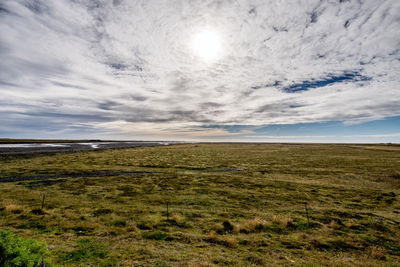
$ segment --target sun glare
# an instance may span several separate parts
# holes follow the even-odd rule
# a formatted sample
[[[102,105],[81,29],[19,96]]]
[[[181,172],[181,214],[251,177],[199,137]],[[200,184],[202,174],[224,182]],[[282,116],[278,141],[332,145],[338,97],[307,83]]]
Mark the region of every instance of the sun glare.
[[[210,30],[206,30],[196,34],[193,38],[192,43],[192,48],[195,54],[202,59],[206,61],[212,61],[216,59],[220,53],[221,51],[221,42],[220,37],[217,32]]]

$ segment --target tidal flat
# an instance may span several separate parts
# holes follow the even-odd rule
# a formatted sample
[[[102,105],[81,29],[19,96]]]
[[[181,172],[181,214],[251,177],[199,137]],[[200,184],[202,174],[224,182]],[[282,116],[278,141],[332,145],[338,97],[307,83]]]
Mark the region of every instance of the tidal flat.
[[[344,144],[180,144],[176,145],[77,151],[59,151],[55,153],[12,153],[0,154],[0,229],[9,230],[16,236],[45,242],[48,249],[48,266],[312,266],[400,266],[400,146],[387,144],[378,145]]]

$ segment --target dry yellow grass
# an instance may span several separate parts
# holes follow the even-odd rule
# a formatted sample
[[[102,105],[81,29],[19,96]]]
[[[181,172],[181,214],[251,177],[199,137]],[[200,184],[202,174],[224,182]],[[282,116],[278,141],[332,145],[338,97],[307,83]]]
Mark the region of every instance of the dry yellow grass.
[[[274,215],[272,219],[272,223],[277,224],[283,227],[289,227],[293,225],[293,219],[285,216],[279,215]]]
[[[371,248],[370,255],[371,257],[378,260],[385,260],[386,258],[386,254],[385,249],[381,248],[383,247],[374,246]]]
[[[400,188],[399,171],[400,151],[384,149],[365,149],[356,145],[253,144],[199,145],[188,145],[56,154],[50,155],[0,156],[0,172],[3,177],[26,177],[38,175],[56,174],[63,177],[45,180],[33,179],[0,184],[0,228],[6,228],[21,236],[46,241],[52,253],[53,261],[60,266],[283,266],[293,265],[352,266],[395,266],[400,264],[400,204],[399,200]],[[119,174],[95,177],[98,172],[121,172],[148,171],[140,174]],[[43,213],[39,212],[43,193],[46,197]],[[305,211],[304,201],[308,204],[309,222]],[[166,202],[169,202],[169,221],[166,212]],[[74,173],[75,178],[67,176]]]
[[[238,244],[237,239],[236,241],[235,237],[231,236],[225,236],[223,239],[223,241],[225,245],[225,246],[229,247],[233,248],[231,247],[236,247]]]
[[[5,206],[5,210],[12,213],[22,213],[23,211],[23,207],[20,205],[10,204]]]

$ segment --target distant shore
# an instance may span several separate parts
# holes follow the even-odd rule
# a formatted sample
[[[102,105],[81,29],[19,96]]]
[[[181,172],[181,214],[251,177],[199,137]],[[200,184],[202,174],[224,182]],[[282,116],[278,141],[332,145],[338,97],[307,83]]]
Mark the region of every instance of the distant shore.
[[[183,142],[148,141],[113,141],[91,140],[49,140],[27,139],[0,139],[0,155],[13,155],[20,154],[43,153],[52,153],[85,150],[117,149],[124,148],[142,147],[159,146],[178,144]]]

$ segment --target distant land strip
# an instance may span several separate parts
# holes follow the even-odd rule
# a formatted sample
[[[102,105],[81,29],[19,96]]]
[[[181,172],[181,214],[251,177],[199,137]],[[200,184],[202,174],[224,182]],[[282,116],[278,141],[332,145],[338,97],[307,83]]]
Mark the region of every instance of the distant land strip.
[[[152,174],[160,174],[166,172],[158,171],[96,171],[98,172],[84,173],[65,174],[53,175],[40,175],[24,176],[20,176],[0,177],[0,183],[13,182],[25,181],[34,180],[46,180],[64,178],[81,178],[102,177],[106,177],[124,175],[129,175]],[[224,168],[226,169],[204,170],[195,170],[201,173],[209,173],[230,172],[240,171],[244,169],[238,168]],[[195,171],[190,169],[187,171]]]
[[[83,173],[66,174],[52,175],[46,175],[24,176],[1,177],[0,178],[0,182],[4,183],[7,182],[28,181],[29,180],[46,180],[50,179],[69,178],[79,178],[100,177],[104,177],[124,175],[128,175],[149,174],[155,174],[162,173],[164,172],[152,171],[97,171],[99,172]]]

